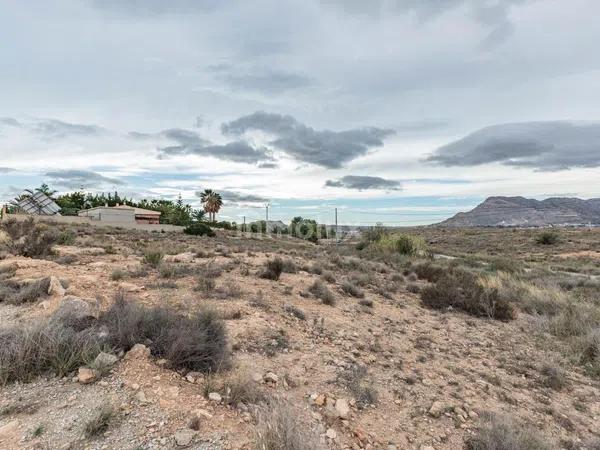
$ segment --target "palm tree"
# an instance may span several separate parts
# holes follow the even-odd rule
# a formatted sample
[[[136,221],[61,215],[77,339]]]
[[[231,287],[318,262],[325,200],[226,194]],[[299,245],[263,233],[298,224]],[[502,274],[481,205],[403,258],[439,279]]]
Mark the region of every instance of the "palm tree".
[[[36,188],[35,191],[38,192],[45,194],[47,196],[52,199],[53,197],[57,192],[56,190],[51,190],[47,184],[46,183],[42,183],[40,187]]]
[[[214,191],[210,189],[205,189],[201,194],[200,198],[204,206],[204,210],[209,214],[209,220],[213,222],[215,221],[216,212],[218,213],[223,204],[221,195]]]

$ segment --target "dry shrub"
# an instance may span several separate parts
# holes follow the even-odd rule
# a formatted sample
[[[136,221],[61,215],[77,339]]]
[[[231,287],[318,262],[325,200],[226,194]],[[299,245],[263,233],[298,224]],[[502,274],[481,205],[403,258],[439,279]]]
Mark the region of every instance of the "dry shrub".
[[[281,258],[277,257],[277,258],[267,261],[265,268],[261,271],[260,276],[262,278],[276,281],[279,280],[281,273],[283,272],[284,264]]]
[[[292,406],[280,400],[273,400],[268,404],[264,405],[257,411],[257,420],[254,449],[257,450],[324,450],[324,446],[321,442],[318,433],[313,429],[309,428],[298,420],[299,416]]]
[[[543,365],[540,371],[544,377],[543,382],[544,386],[548,387],[554,390],[559,391],[567,386],[567,381],[566,376],[564,372],[561,367],[555,364],[550,364],[548,363]]]
[[[343,292],[353,297],[358,298],[364,298],[364,292],[357,286],[350,281],[348,280],[344,280],[340,286]]]
[[[217,312],[207,309],[203,309],[190,316],[183,316],[163,307],[148,308],[127,300],[121,295],[107,312],[101,316],[100,321],[107,329],[109,342],[112,346],[126,351],[138,343],[152,342],[149,346],[153,355],[167,359],[172,368],[204,372],[217,371],[229,367],[230,358],[225,327]]]
[[[14,254],[29,257],[45,257],[52,254],[52,246],[57,242],[58,236],[54,230],[50,230],[46,225],[37,223],[31,218],[21,221],[14,219],[7,220],[0,223],[0,229],[5,231],[9,236],[11,240],[7,245],[7,250]]]
[[[224,392],[224,401],[228,404],[235,405],[244,404],[248,405],[253,404],[258,404],[266,399],[266,394],[259,384],[255,382],[247,371],[242,370],[229,375],[224,381],[223,384],[222,392]]]
[[[114,408],[109,404],[102,404],[93,414],[91,418],[87,421],[85,425],[84,430],[85,435],[89,438],[96,436],[106,431],[109,425],[115,414]]]
[[[488,317],[494,319],[507,321],[516,318],[516,312],[511,302],[501,295],[499,291],[488,279],[479,277],[469,272],[458,269],[451,269],[433,285],[425,287],[421,292],[421,300],[424,305],[433,309],[444,309],[451,308],[461,310],[477,317]]]
[[[337,281],[336,280],[334,273],[330,271],[326,270],[322,272],[321,277],[323,280],[331,284],[333,284]]]
[[[185,264],[171,263],[162,263],[159,268],[159,275],[163,278],[172,279],[181,278],[190,275],[194,271],[194,267],[190,265]]]
[[[358,408],[363,408],[367,406],[376,404],[378,400],[378,393],[371,378],[368,376],[368,372],[366,366],[355,365],[341,374],[341,378],[344,385],[349,389],[357,403]]]
[[[478,429],[475,435],[468,439],[465,446],[467,450],[551,450],[555,448],[547,439],[536,430],[525,426],[517,422],[506,416],[502,416],[487,414],[483,418],[483,423]]]
[[[439,265],[434,264],[430,262],[424,262],[415,265],[412,268],[417,277],[420,279],[426,280],[433,283],[437,282],[442,276],[446,273],[447,269]],[[410,281],[417,281],[415,280],[409,280]]]
[[[3,281],[0,285],[0,303],[5,302],[13,304],[21,304],[34,302],[43,296],[47,295],[50,284],[50,278],[42,278],[42,279],[29,282]]]
[[[301,320],[306,320],[306,314],[300,309],[293,305],[285,305],[283,310]]]
[[[102,340],[98,333],[92,330],[77,331],[54,323],[39,323],[24,327],[18,327],[0,330],[0,385],[15,381],[29,381],[46,372],[54,373],[59,376],[64,376],[78,367],[90,363],[102,349]]]
[[[289,273],[297,273],[298,269],[295,263],[292,259],[287,258],[282,260],[283,265],[282,266],[282,272]]]
[[[336,301],[334,294],[332,293],[324,283],[317,279],[308,289],[311,294],[318,298],[322,300],[323,304],[331,306],[335,305]]]

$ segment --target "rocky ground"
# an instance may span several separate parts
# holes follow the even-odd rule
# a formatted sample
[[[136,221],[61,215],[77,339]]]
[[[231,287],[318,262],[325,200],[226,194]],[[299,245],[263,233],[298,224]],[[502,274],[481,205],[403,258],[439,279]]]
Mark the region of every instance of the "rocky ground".
[[[573,364],[535,327],[536,317],[522,313],[511,323],[477,318],[455,311],[439,311],[423,308],[417,290],[426,282],[384,263],[340,255],[336,248],[287,239],[260,239],[219,233],[218,238],[197,238],[168,233],[157,234],[119,230],[75,230],[76,238],[70,245],[56,246],[53,258],[36,259],[7,255],[0,263],[0,269],[12,266],[14,281],[51,277],[49,293],[35,302],[18,305],[0,303],[1,326],[23,325],[49,317],[64,303],[80,298],[94,311],[106,310],[120,291],[146,305],[165,305],[187,314],[207,305],[218,310],[225,320],[234,367],[215,375],[169,370],[164,361],[151,357],[143,342],[125,354],[118,352],[104,375],[85,366],[60,379],[49,374],[28,383],[14,382],[0,387],[0,449],[32,448],[149,449],[189,448],[204,449],[255,449],[256,435],[256,406],[250,402],[227,403],[227,379],[239,377],[270,397],[282,399],[292,406],[293,418],[307,428],[314,428],[327,448],[368,449],[462,449],[487,413],[504,414],[544,432],[558,448],[582,449],[600,435],[600,383]],[[278,255],[294,265],[276,281],[258,277],[266,261]],[[108,425],[93,437],[86,433],[86,426],[108,404],[114,409]],[[144,264],[144,248],[158,245],[167,253],[158,269]],[[326,305],[308,290],[318,279],[333,293],[335,305]],[[563,368],[560,386],[554,386],[544,368],[550,362]],[[353,297],[342,287],[345,280],[353,279],[365,296]],[[206,278],[214,279],[214,286],[205,286]]]

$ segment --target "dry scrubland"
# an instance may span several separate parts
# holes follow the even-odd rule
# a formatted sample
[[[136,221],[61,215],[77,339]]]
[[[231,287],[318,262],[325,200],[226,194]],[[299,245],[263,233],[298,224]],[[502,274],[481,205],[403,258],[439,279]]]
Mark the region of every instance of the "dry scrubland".
[[[213,238],[106,228],[3,222],[0,249],[0,448],[84,448],[137,449],[164,448],[297,450],[327,448],[378,449],[454,449],[487,450],[600,449],[600,230],[560,230],[557,235],[534,230],[475,230],[411,229],[404,237],[375,230],[363,240],[338,246],[313,244],[291,238],[273,239],[220,232]]]

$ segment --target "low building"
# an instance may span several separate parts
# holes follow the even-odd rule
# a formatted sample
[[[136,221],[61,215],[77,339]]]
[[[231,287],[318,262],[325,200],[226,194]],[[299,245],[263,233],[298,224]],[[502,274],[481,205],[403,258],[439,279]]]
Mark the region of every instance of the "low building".
[[[156,211],[133,207],[125,205],[118,205],[113,207],[105,206],[96,207],[79,211],[78,216],[83,217],[87,217],[93,220],[115,223],[127,223],[150,224],[159,224],[160,217],[161,213]]]

